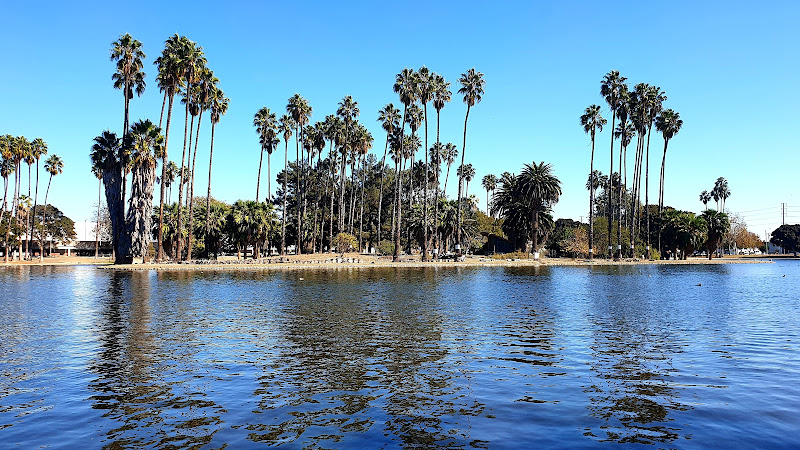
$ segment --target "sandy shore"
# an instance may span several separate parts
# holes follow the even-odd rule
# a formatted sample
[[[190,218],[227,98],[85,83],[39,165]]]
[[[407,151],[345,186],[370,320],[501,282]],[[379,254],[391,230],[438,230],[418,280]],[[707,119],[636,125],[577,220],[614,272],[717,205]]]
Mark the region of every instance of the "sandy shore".
[[[411,268],[434,267],[448,268],[455,267],[515,267],[538,266],[583,266],[665,264],[670,265],[737,264],[770,263],[770,259],[763,259],[740,257],[728,257],[710,260],[706,258],[690,258],[684,261],[652,260],[629,260],[615,261],[600,259],[593,260],[565,258],[544,258],[540,261],[529,259],[496,259],[479,256],[467,256],[464,261],[436,261],[422,262],[417,255],[402,257],[400,262],[393,262],[390,256],[361,255],[353,253],[342,256],[325,254],[307,255],[269,258],[267,261],[251,262],[236,261],[235,258],[227,258],[217,262],[183,263],[116,265],[100,266],[105,269],[125,270],[284,270],[358,268]]]

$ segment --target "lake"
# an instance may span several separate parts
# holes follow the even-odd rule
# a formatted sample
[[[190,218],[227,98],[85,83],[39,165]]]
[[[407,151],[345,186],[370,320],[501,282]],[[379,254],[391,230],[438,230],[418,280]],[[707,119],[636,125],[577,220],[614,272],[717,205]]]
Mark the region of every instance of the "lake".
[[[284,445],[291,448],[508,447],[593,447],[618,444],[678,448],[799,447],[800,439],[800,262],[783,261],[772,264],[678,265],[486,268],[387,268],[286,271],[118,271],[84,267],[0,267],[0,448],[245,447]]]

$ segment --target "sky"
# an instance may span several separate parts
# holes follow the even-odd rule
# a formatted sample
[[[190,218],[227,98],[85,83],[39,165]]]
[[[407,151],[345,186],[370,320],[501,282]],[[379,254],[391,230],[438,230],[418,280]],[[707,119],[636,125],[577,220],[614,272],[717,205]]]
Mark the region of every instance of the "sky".
[[[795,175],[800,164],[800,127],[797,122],[800,73],[800,2],[681,1],[665,2],[545,2],[405,2],[388,4],[384,2],[150,2],[125,3],[44,1],[5,3],[5,21],[0,30],[0,133],[42,138],[65,161],[64,173],[53,179],[49,200],[77,222],[92,221],[99,185],[90,172],[89,153],[93,138],[108,129],[122,134],[124,97],[111,84],[114,63],[109,60],[110,43],[126,32],[143,43],[147,90],[131,102],[131,121],[148,118],[157,123],[163,98],[155,81],[155,60],[168,36],[178,33],[200,44],[231,105],[215,130],[212,196],[228,202],[255,196],[260,146],[251,118],[263,105],[281,115],[293,93],[303,95],[313,108],[312,121],[323,120],[347,94],[359,103],[362,121],[375,137],[373,152],[381,158],[386,137],[377,120],[377,111],[389,102],[401,105],[392,88],[396,74],[406,67],[417,69],[424,65],[452,82],[453,100],[442,110],[441,137],[461,148],[466,106],[457,92],[459,75],[472,67],[486,75],[484,100],[470,110],[465,161],[474,165],[477,174],[469,188],[485,209],[486,193],[479,184],[484,174],[519,173],[525,163],[550,162],[564,190],[553,216],[586,221],[589,200],[585,185],[589,170],[591,141],[579,125],[579,117],[590,104],[602,105],[604,118],[612,118],[600,93],[600,81],[610,70],[619,70],[632,86],[641,81],[662,87],[668,98],[664,106],[678,111],[684,122],[681,131],[670,141],[666,159],[665,204],[696,212],[704,210],[698,194],[711,189],[717,177],[727,178],[732,194],[725,206],[748,222],[748,228],[761,236],[780,225],[785,211],[785,223],[800,223],[800,179]],[[201,125],[196,191],[206,191],[210,125]],[[660,135],[652,136],[650,199],[657,199],[658,167],[664,143]],[[170,136],[170,159],[181,158],[183,114],[177,106]],[[610,126],[597,136],[595,168],[608,173]],[[283,163],[282,144],[272,157],[272,181]],[[435,139],[434,120],[429,128],[429,147]],[[450,182],[447,195],[454,197],[457,182]],[[262,193],[267,185],[266,160],[262,180]],[[42,177],[40,192],[46,188],[47,178]]]

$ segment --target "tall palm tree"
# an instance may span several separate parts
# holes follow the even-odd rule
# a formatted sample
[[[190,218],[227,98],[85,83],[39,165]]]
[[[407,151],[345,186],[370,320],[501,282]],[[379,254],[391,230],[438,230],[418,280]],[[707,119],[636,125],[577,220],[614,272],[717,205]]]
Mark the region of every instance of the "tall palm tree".
[[[434,227],[436,238],[437,258],[441,246],[438,221],[439,219],[439,184],[441,164],[444,149],[441,145],[440,136],[440,114],[446,103],[451,101],[452,92],[449,90],[450,84],[444,77],[438,74],[434,74],[432,83],[433,87],[433,102],[437,117],[436,143],[439,145],[438,149],[439,164],[437,165],[438,169],[436,175],[436,193],[434,203],[434,218],[435,222]]]
[[[149,239],[151,228],[154,189],[157,163],[163,148],[164,137],[161,133],[161,129],[149,120],[140,120],[131,127],[128,146],[131,150],[131,157],[132,175],[130,205],[126,219],[127,225],[127,231],[131,239],[131,257],[141,257],[145,263],[148,256]]]
[[[358,140],[358,144],[357,148],[361,158],[362,164],[361,163],[362,169],[361,192],[359,220],[359,249],[363,249],[363,221],[364,199],[364,191],[366,183],[366,168],[364,164],[365,158],[368,152],[372,147],[374,140],[371,134],[365,127],[361,126],[359,129]]]
[[[0,137],[0,175],[3,179],[4,183],[4,191],[2,207],[0,209],[0,224],[2,224],[3,217],[5,213],[7,202],[9,178],[12,173],[14,173],[16,168],[13,159],[13,153],[11,147],[11,136],[8,135]],[[8,242],[10,235],[11,226],[7,226],[4,241],[4,262],[8,263]]]
[[[415,76],[413,69],[406,68],[396,75],[393,90],[399,97],[404,106],[403,114],[401,122],[399,141],[399,148],[402,149],[404,140],[404,132],[408,107],[416,101]],[[393,261],[399,261],[400,233],[402,212],[401,201],[401,178],[398,170],[398,175],[396,178],[396,199],[397,215]]]
[[[214,87],[219,81],[208,67],[203,67],[196,86],[196,104],[193,109],[198,112],[198,118],[195,136],[195,143],[191,161],[191,172],[190,176],[188,201],[189,227],[187,251],[187,260],[192,260],[192,239],[194,235],[194,221],[195,217],[193,205],[194,203],[194,186],[197,151],[198,150],[200,129],[203,113],[210,108],[210,98]]]
[[[116,258],[115,262],[122,262],[128,254],[128,244],[125,238],[127,234],[125,229],[124,206],[122,200],[122,184],[123,180],[121,166],[125,157],[121,141],[114,132],[105,131],[100,135],[94,138],[94,143],[91,148],[91,159],[93,167],[97,167],[101,170],[104,184],[106,201],[112,228],[112,244],[113,252]]]
[[[623,219],[622,217],[623,209],[623,192],[627,187],[627,173],[626,169],[627,163],[627,148],[636,133],[633,123],[627,120],[627,116],[623,116],[625,120],[621,120],[614,131],[615,137],[619,139],[621,147],[619,154],[619,163],[620,173],[624,175],[620,177],[620,181],[618,184],[618,215],[617,238],[617,242],[619,254],[618,257],[622,259],[622,247],[621,249],[622,235],[621,231]],[[634,246],[634,240],[631,234],[631,246]],[[633,253],[633,247],[631,247],[631,253]],[[630,217],[630,210],[628,214]],[[625,167],[623,170],[623,164]]]
[[[295,135],[297,159],[297,191],[296,198],[298,199],[297,204],[297,255],[302,254],[302,228],[300,204],[300,200],[303,195],[300,182],[302,168],[299,147],[302,138],[300,131],[308,122],[312,113],[312,109],[307,100],[298,94],[294,94],[288,101],[287,106],[287,111],[294,121],[295,127]]]
[[[62,173],[64,164],[62,159],[53,153],[45,162],[44,168],[50,175],[44,203],[44,210],[40,234],[40,261],[43,261],[44,237],[44,229],[46,221],[47,211],[47,200],[49,195],[49,191],[53,177]]]
[[[110,59],[117,62],[116,71],[112,76],[114,83],[114,88],[123,90],[124,100],[124,119],[123,136],[127,134],[129,121],[129,103],[135,92],[138,97],[145,91],[146,84],[144,80],[145,74],[143,71],[143,60],[146,56],[142,49],[142,43],[127,33],[112,43]]]
[[[378,120],[387,134],[384,154],[381,161],[380,170],[379,196],[378,205],[378,212],[377,243],[380,244],[382,227],[381,215],[383,202],[383,181],[385,173],[385,163],[390,141],[392,135],[400,126],[400,112],[391,102],[378,111]]]
[[[466,165],[459,167],[459,177],[464,179],[465,183],[463,197],[469,197],[468,190],[468,185],[470,181],[474,178],[476,172],[472,164],[466,164]]]
[[[497,181],[497,177],[492,174],[486,174],[482,179],[482,187],[486,190],[487,194],[487,198],[486,209],[488,215],[489,213],[489,192],[496,190]]]
[[[593,177],[595,173],[593,166],[595,147],[595,138],[598,131],[602,132],[603,127],[608,121],[601,116],[601,107],[595,104],[586,108],[584,113],[580,118],[581,125],[586,133],[590,135],[592,147],[590,162],[590,177]],[[594,230],[593,228],[595,179],[590,179],[589,226],[589,259],[593,259],[594,247]]]
[[[286,182],[288,177],[288,142],[292,136],[295,125],[293,119],[287,113],[281,116],[278,125],[278,133],[282,135],[285,145],[285,165],[283,181],[283,202],[282,221],[280,254],[284,256],[286,247],[285,233],[286,229],[286,219],[287,199],[288,195]]]
[[[435,74],[430,72],[428,68],[424,66],[417,71],[416,86],[418,98],[423,108],[424,131],[425,135],[424,139],[425,161],[425,174],[423,188],[423,227],[423,238],[421,251],[422,255],[421,258],[423,262],[428,260],[427,250],[428,246],[428,192],[429,176],[428,139],[428,126],[427,105],[433,98],[435,87]]]
[[[340,231],[344,230],[345,223],[344,204],[344,199],[345,175],[346,167],[345,162],[349,153],[353,151],[350,137],[354,135],[353,128],[353,123],[360,114],[357,101],[356,103],[351,96],[345,96],[338,105],[337,115],[343,121],[344,127],[344,134],[343,132],[344,142],[340,149],[342,156],[342,164],[340,170],[340,181],[341,185],[340,189],[339,214],[339,227]]]
[[[649,148],[652,125],[663,109],[663,104],[667,99],[665,94],[659,87],[653,86],[646,91],[647,104],[646,102],[647,112],[647,135],[645,169],[645,205],[649,205]],[[649,208],[645,207],[646,223],[647,228],[646,233],[646,249],[648,260],[650,257],[650,225]]]
[[[708,210],[707,206],[708,202],[712,199],[712,195],[706,190],[704,190],[700,193],[699,197],[700,201],[704,204],[704,210]]]
[[[476,72],[474,68],[461,75],[459,82],[462,86],[457,93],[463,95],[463,100],[467,107],[465,118],[462,149],[461,150],[461,165],[464,166],[464,161],[466,145],[467,123],[471,107],[480,102],[484,93],[485,87],[485,81],[481,72]],[[459,177],[457,220],[458,224],[456,240],[457,249],[460,249],[461,239],[461,196],[463,179]]]
[[[211,222],[210,218],[211,208],[211,187],[212,167],[215,132],[215,127],[222,117],[226,113],[229,106],[230,99],[226,97],[223,91],[218,87],[214,85],[210,99],[209,107],[210,106],[212,128],[211,135],[208,180],[208,187],[206,201],[206,219],[205,240],[206,258],[209,258],[209,238],[211,230],[210,227]]]
[[[272,143],[277,132],[276,114],[271,112],[268,107],[261,107],[254,116],[253,124],[259,137],[260,147],[260,156],[257,183],[256,196],[256,201],[260,201],[260,188],[261,170],[263,162],[263,157],[264,153]],[[269,160],[268,156],[268,184],[270,179]],[[268,186],[268,192],[267,199],[271,198],[271,192]],[[267,152],[271,155],[272,149]]]
[[[325,137],[330,143],[329,151],[330,167],[330,186],[329,223],[329,253],[333,251],[334,228],[333,224],[334,212],[334,202],[336,190],[336,179],[337,165],[339,161],[337,149],[344,142],[344,126],[341,120],[335,115],[329,115],[325,117],[324,128]]]
[[[175,259],[181,259],[184,244],[183,235],[183,217],[182,213],[183,197],[183,188],[190,173],[184,169],[188,164],[186,158],[187,144],[191,152],[191,138],[189,134],[190,121],[188,116],[192,110],[194,87],[206,64],[206,60],[202,48],[188,39],[183,39],[179,48],[179,58],[181,62],[182,75],[184,86],[183,92],[185,107],[185,122],[183,147],[180,176],[178,202]]]
[[[619,71],[613,70],[604,76],[601,82],[601,96],[603,96],[610,107],[612,116],[612,123],[611,128],[614,130],[621,93],[624,88],[627,78],[620,75]],[[612,220],[612,189],[608,189],[607,194],[608,198],[607,203],[608,227],[609,244],[608,247],[608,258],[612,256],[611,236]],[[613,155],[614,133],[611,133],[610,156],[610,169],[609,174],[613,176]]]
[[[657,130],[661,132],[664,140],[664,147],[661,168],[659,196],[659,213],[663,209],[664,197],[665,165],[665,160],[669,141],[680,131],[683,122],[678,113],[671,109],[664,110],[657,118],[655,122]]]
[[[47,155],[48,149],[47,143],[41,138],[37,138],[32,141],[31,148],[31,154],[35,159],[37,168],[36,173],[36,177],[33,212],[35,212],[38,201],[39,170],[39,162],[43,155]],[[28,247],[30,250],[33,237],[33,224],[31,221],[31,225],[28,230],[28,236],[29,240]]]
[[[166,40],[164,49],[155,62],[158,72],[156,80],[168,103],[165,137],[162,156],[162,169],[159,206],[159,219],[157,243],[158,250],[157,260],[161,262],[164,258],[163,237],[163,211],[165,199],[165,189],[172,183],[164,183],[163,180],[167,179],[168,161],[168,142],[174,99],[183,82],[183,75],[184,71],[181,58],[181,48],[188,40],[175,34]],[[161,119],[158,126],[161,127]],[[162,106],[162,117],[163,115],[163,104]]]
[[[719,177],[715,182],[715,184],[711,194],[717,203],[718,209],[721,213],[725,211],[725,203],[727,199],[731,194],[727,180],[723,177]]]

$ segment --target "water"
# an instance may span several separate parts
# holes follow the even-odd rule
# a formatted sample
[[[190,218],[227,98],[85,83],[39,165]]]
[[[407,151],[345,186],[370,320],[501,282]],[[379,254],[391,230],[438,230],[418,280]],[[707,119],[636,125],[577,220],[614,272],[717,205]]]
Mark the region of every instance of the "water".
[[[179,272],[116,272],[87,267],[0,267],[0,448],[177,447],[237,448],[281,444],[291,448],[502,447],[591,447],[620,444],[676,448],[800,447],[800,295],[800,263],[790,261],[755,265],[414,269],[345,269],[329,271]]]

